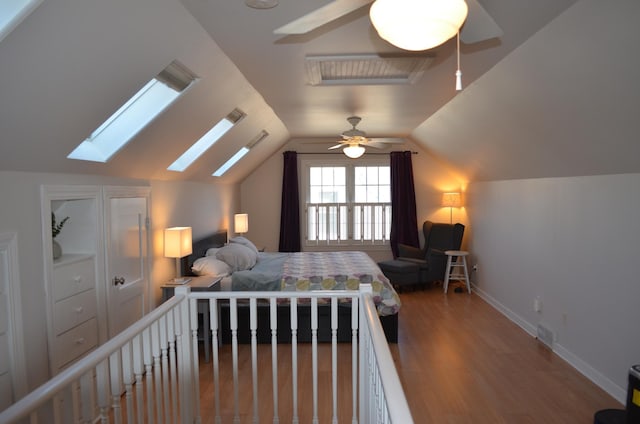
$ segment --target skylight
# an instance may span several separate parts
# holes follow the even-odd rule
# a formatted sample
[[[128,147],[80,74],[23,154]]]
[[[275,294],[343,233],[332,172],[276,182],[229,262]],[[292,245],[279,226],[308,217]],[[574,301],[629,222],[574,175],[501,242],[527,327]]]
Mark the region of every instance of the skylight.
[[[101,162],[107,162],[112,156],[132,139],[146,126],[159,115],[195,81],[195,76],[181,65],[176,62],[172,63],[148,83],[101,125],[71,153],[66,157],[73,159]]]
[[[174,162],[166,169],[173,171],[182,172],[188,167],[206,151],[212,146],[237,123],[246,115],[243,112],[235,108],[231,113],[221,120],[197,141]]]
[[[211,175],[218,177],[222,176],[229,169],[236,163],[245,155],[249,152],[249,148],[243,147],[235,154],[217,170]]]
[[[239,150],[228,160],[219,168],[211,176],[217,177],[221,177],[228,170],[238,162],[243,157],[257,144],[269,135],[265,130],[262,130],[250,143],[243,147]]]
[[[43,1],[41,0],[2,0],[0,3],[0,42],[7,35]]]

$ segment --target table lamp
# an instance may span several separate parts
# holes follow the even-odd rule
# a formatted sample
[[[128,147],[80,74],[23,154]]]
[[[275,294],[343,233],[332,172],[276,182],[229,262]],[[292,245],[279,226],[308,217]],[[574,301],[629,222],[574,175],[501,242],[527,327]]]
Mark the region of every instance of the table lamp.
[[[179,284],[187,283],[191,279],[181,277],[180,266],[180,259],[192,253],[192,231],[191,227],[172,227],[164,230],[164,256],[167,257],[176,259],[176,278],[174,279],[174,283]]]
[[[241,235],[247,232],[248,232],[248,214],[244,213],[245,214],[235,214],[234,217],[234,224],[235,232],[241,234]]]

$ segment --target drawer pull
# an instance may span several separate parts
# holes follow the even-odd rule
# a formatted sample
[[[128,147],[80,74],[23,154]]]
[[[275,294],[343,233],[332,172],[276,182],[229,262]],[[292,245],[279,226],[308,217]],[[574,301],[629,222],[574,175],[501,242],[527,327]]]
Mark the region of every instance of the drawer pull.
[[[81,345],[85,343],[85,338],[84,337],[77,339],[75,342],[76,345]]]
[[[75,310],[75,311],[77,314],[81,314],[83,312],[83,308],[81,305],[80,307],[76,307]]]
[[[73,281],[79,284],[80,283],[82,282],[82,276],[77,276],[73,278]]]

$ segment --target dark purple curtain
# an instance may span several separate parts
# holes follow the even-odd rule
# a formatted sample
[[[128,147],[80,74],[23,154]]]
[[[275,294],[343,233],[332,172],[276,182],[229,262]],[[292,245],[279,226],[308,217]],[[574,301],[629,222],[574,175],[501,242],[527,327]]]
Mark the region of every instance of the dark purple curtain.
[[[299,204],[298,178],[297,157],[297,152],[293,151],[284,151],[284,163],[282,189],[279,252],[300,252],[301,246]]]
[[[412,168],[411,151],[405,151],[403,152],[391,152],[390,157],[391,187],[391,198],[392,218],[390,236],[390,242],[394,258],[398,256],[398,243],[419,247],[419,240],[417,224],[415,192]]]

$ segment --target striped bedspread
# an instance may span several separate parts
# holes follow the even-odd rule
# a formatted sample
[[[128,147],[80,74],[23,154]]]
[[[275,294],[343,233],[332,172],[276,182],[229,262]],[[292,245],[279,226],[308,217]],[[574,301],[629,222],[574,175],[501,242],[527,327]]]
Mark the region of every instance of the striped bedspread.
[[[281,285],[281,291],[339,290],[358,290],[360,283],[368,283],[372,285],[374,302],[380,315],[391,315],[397,313],[400,307],[400,298],[377,265],[366,253],[357,251],[341,251],[339,252],[307,252],[291,253],[284,263]]]

